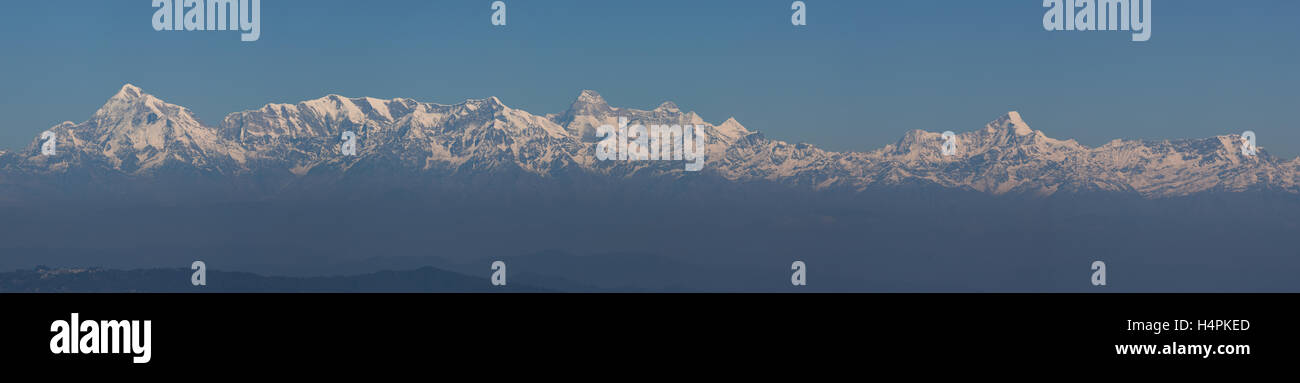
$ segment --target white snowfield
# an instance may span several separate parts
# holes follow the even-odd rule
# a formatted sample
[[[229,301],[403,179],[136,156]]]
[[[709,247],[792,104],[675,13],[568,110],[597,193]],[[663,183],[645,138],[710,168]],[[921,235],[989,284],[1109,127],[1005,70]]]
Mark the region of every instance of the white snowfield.
[[[1210,138],[1156,141],[1114,141],[1094,149],[1069,140],[1056,140],[1032,128],[1013,111],[978,129],[957,134],[957,155],[943,157],[941,133],[913,130],[896,143],[870,152],[830,152],[805,143],[791,144],[751,132],[733,118],[714,126],[669,101],[650,111],[612,107],[596,92],[584,90],[566,112],[541,116],[508,107],[495,97],[447,105],[403,99],[348,98],[335,95],[293,104],[274,104],[226,116],[217,126],[204,126],[184,107],[169,104],[128,83],[86,122],[55,125],[59,155],[41,156],[39,138],[21,152],[0,153],[0,169],[13,173],[54,174],[81,167],[97,167],[134,176],[150,176],[160,169],[182,168],[224,175],[263,173],[303,176],[322,166],[346,172],[359,163],[382,163],[391,168],[456,174],[516,170],[547,177],[576,172],[613,177],[651,176],[670,179],[713,175],[735,182],[766,181],[814,190],[866,191],[875,188],[916,185],[978,191],[991,194],[1020,193],[1047,195],[1064,192],[1129,192],[1150,198],[1181,196],[1198,193],[1261,190],[1297,193],[1300,159],[1280,160],[1261,150],[1258,156],[1242,156],[1238,132]],[[699,176],[683,171],[679,163],[659,161],[596,161],[596,128],[605,124],[616,126],[621,116],[635,124],[704,125],[708,141],[705,167]],[[342,156],[338,147],[343,131],[354,131],[359,137],[357,156]]]

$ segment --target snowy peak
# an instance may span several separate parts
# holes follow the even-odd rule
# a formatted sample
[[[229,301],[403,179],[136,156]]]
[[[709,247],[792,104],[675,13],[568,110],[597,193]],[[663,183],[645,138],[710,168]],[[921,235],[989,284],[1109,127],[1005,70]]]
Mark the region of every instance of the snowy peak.
[[[599,93],[593,90],[583,90],[575,101],[573,105],[603,105],[608,106],[607,102],[603,98]]]
[[[330,95],[326,97],[302,102],[297,105],[299,110],[321,120],[344,121],[359,123],[367,119],[388,120],[392,117],[388,110],[387,101],[368,98],[349,98],[338,95]]]
[[[106,143],[111,141],[130,140],[134,146],[147,145],[159,148],[163,146],[168,135],[175,134],[183,134],[182,131],[200,129],[201,125],[188,109],[183,107],[165,102],[133,85],[127,84],[98,110],[87,123],[90,130],[96,137],[85,137],[94,142]]]
[[[939,162],[950,162],[955,159],[983,155],[987,153],[1040,153],[1052,151],[1054,147],[1075,146],[1072,141],[1060,141],[1049,138],[1040,132],[1032,130],[1017,111],[1011,111],[986,124],[983,129],[957,133],[955,140],[957,151],[954,156],[942,156],[941,149],[945,140],[940,132],[930,132],[922,130],[910,130],[896,144],[886,147],[877,153],[910,163],[918,161]]]
[[[112,109],[113,106],[122,105],[150,105],[167,104],[167,103],[144,91],[140,88],[130,84],[126,84],[115,94],[107,100],[105,104],[101,109]]]
[[[750,134],[751,132],[742,125],[733,117],[714,127],[718,133],[728,141],[734,141]]]
[[[604,117],[614,112],[614,108],[611,107],[600,94],[592,90],[583,90],[567,111],[559,118],[565,123],[571,122],[575,118],[579,116],[585,116]]]
[[[469,100],[464,104],[473,111],[486,111],[495,112],[502,111],[508,108],[499,98],[494,96],[482,99]]]
[[[990,133],[1007,132],[1011,133],[1017,136],[1025,136],[1035,133],[1023,119],[1018,111],[1012,111],[1007,113],[986,125],[985,131]]]
[[[120,91],[110,98],[110,100],[131,100],[147,96],[141,88],[128,83],[123,86]]]
[[[131,84],[126,84],[98,110],[95,116],[102,117],[120,116],[130,113],[153,113],[160,114],[169,112],[178,113],[188,113],[181,107],[167,103],[145,92],[141,89]]]
[[[58,150],[65,154],[47,159],[40,155],[39,137],[29,150],[32,160],[38,163],[55,164],[65,170],[73,164],[66,162],[76,160],[81,166],[93,163],[127,173],[138,174],[176,161],[186,166],[202,168],[211,165],[214,157],[226,156],[229,151],[221,142],[214,129],[202,125],[188,109],[162,101],[131,84],[126,84],[115,94],[87,121],[79,124],[63,123],[49,130],[56,133]]]
[[[333,137],[345,131],[391,125],[415,113],[423,105],[412,100],[399,98],[390,100],[367,97],[351,98],[334,94],[321,98],[299,102],[295,104],[268,104],[259,109],[240,112],[229,115],[222,121],[221,130],[226,137],[244,140],[275,139],[281,137],[289,139]]]
[[[903,155],[914,152],[937,152],[939,143],[943,134],[914,129],[907,132],[893,145],[887,147],[881,151],[894,155]]]
[[[671,112],[676,113],[681,111],[674,102],[670,101],[665,101],[659,106],[654,111],[667,112]]]
[[[603,125],[617,126],[620,118],[626,118],[630,124],[653,125],[675,125],[706,124],[696,113],[683,113],[674,102],[668,101],[651,110],[611,107],[596,91],[584,90],[568,110],[561,114],[547,116],[551,121],[563,127],[571,135],[583,142],[594,142],[596,129]]]

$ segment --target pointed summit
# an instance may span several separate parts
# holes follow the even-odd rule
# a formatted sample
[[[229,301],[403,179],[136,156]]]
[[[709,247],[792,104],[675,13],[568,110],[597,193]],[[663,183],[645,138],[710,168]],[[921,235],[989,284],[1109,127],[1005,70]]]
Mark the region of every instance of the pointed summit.
[[[610,107],[603,97],[595,91],[591,90],[583,90],[575,101],[571,104],[570,108],[558,117],[557,124],[566,125],[574,120],[577,116],[586,116],[601,117],[606,116],[614,112],[614,108]]]
[[[120,103],[130,104],[142,100],[153,98],[152,96],[146,93],[141,88],[129,83],[124,85],[118,92],[111,97],[106,104]]]
[[[734,141],[752,133],[741,124],[733,117],[730,118],[717,126],[714,129],[729,141]]]
[[[119,92],[111,98],[137,98],[145,95],[141,88],[129,83],[127,83],[121,88]]]
[[[1001,131],[1009,131],[1018,136],[1023,136],[1033,134],[1033,130],[1023,120],[1017,111],[1011,111],[986,125],[985,130],[990,133],[995,133]]]
[[[481,107],[497,109],[501,109],[507,107],[498,97],[494,96],[488,96],[490,97],[479,99],[470,99],[465,102],[466,105],[473,105],[476,107]]]
[[[129,83],[122,86],[119,91],[107,100],[105,107],[115,104],[136,104],[140,103],[149,104],[170,105],[151,94],[147,93],[141,88]]]
[[[131,84],[125,84],[117,93],[107,100],[105,104],[96,112],[95,117],[120,116],[127,113],[154,113],[163,114],[159,111],[170,111],[175,114],[183,112],[184,108],[169,104],[145,92],[140,88]]]
[[[159,126],[196,127],[200,125],[190,111],[181,106],[170,104],[153,96],[130,84],[126,84],[97,111],[88,122],[96,133],[96,142],[108,142],[119,136],[132,136],[134,143],[147,142],[159,148],[165,143],[156,132],[146,134],[142,133],[146,128]],[[145,140],[142,135],[148,135],[149,140]]]
[[[499,98],[495,96],[491,96],[483,100],[484,103],[489,106],[498,109],[508,109],[509,107]]]
[[[141,174],[173,164],[184,166],[205,167],[224,161],[235,162],[226,154],[233,150],[221,140],[220,135],[212,128],[205,127],[184,107],[167,103],[130,84],[125,84],[94,113],[89,120],[78,124],[65,122],[50,129],[58,134],[59,151],[97,159],[117,171],[132,174]],[[39,146],[33,145],[31,149],[35,155],[40,155]]]
[[[594,115],[599,112],[610,112],[612,109],[603,97],[595,91],[591,90],[583,90],[579,96],[572,104],[570,108],[570,112],[579,112],[574,115]]]
[[[665,101],[659,106],[655,109],[657,111],[676,112],[680,111],[678,107],[674,102],[670,101]]]
[[[583,90],[575,101],[574,105],[582,104],[587,105],[609,105],[598,92],[591,90]]]

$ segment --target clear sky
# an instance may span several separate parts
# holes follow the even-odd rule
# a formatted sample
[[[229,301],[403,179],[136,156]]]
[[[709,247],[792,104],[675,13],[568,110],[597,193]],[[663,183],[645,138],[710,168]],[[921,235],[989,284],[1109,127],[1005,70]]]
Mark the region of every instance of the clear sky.
[[[1056,138],[1072,138],[1096,146],[1115,138],[1180,138],[1257,131],[1261,148],[1289,157],[1300,153],[1300,75],[1300,2],[1292,0],[1155,0],[1151,40],[1133,43],[1128,32],[1048,32],[1041,26],[1045,11],[1040,0],[923,1],[807,0],[808,27],[791,26],[790,0],[507,0],[508,26],[492,27],[490,0],[262,0],[261,40],[244,44],[236,32],[159,32],[152,29],[153,8],[150,0],[4,1],[0,26],[0,149],[24,147],[45,129],[63,120],[84,121],[125,83],[132,83],[165,100],[191,108],[205,123],[216,124],[225,114],[274,102],[295,102],[335,93],[347,96],[404,97],[445,104],[497,95],[508,105],[538,114],[562,112],[583,89],[599,90],[612,105],[649,109],[668,99],[716,124],[731,116],[768,136],[838,150],[870,150],[896,141],[907,129],[970,131],[1010,110],[1018,110],[1032,126]]]

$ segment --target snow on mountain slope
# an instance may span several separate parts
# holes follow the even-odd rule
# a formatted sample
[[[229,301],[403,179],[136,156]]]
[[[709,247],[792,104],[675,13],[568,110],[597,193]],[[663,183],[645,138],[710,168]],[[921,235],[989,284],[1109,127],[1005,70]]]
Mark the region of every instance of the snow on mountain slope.
[[[570,164],[581,145],[569,139],[569,133],[548,119],[506,107],[496,97],[450,105],[418,102],[406,99],[346,98],[332,94],[327,97],[295,104],[271,104],[257,110],[235,113],[225,118],[220,129],[225,137],[249,148],[264,166],[289,169],[293,174],[303,175],[319,166],[343,172],[362,161],[381,157],[404,168],[426,170],[437,168],[454,172],[465,166],[467,170],[489,170],[501,167],[510,167],[545,175],[555,164]],[[358,135],[358,156],[342,157],[340,148],[341,136],[347,130]]]
[[[25,163],[49,171],[67,170],[73,166],[104,167],[129,174],[147,174],[169,165],[218,172],[237,169],[244,156],[244,148],[221,139],[215,129],[203,126],[187,108],[167,103],[143,92],[135,86],[127,84],[87,121],[79,124],[64,122],[50,129],[56,136],[56,155],[49,157],[40,154],[43,142],[39,137],[23,151]]]
[[[1116,141],[1091,149],[1071,140],[1056,140],[1029,126],[1018,112],[1010,112],[978,129],[957,134],[957,155],[942,156],[940,133],[911,130],[895,143],[870,152],[830,152],[805,143],[791,144],[750,131],[733,118],[714,125],[668,101],[651,110],[612,107],[596,91],[584,90],[565,112],[541,116],[508,107],[495,97],[447,105],[403,99],[348,98],[336,95],[290,104],[274,104],[226,116],[217,127],[203,126],[189,110],[163,101],[127,84],[85,123],[61,123],[50,130],[58,134],[58,155],[41,156],[39,138],[22,152],[0,154],[0,168],[11,174],[55,174],[73,169],[96,169],[144,177],[168,169],[230,175],[263,174],[297,177],[313,174],[340,177],[354,172],[385,171],[472,175],[524,172],[547,178],[577,173],[619,178],[636,176],[686,178],[681,161],[597,161],[595,128],[627,118],[630,124],[702,126],[708,139],[705,170],[700,174],[732,182],[762,181],[811,190],[862,190],[915,186],[970,190],[993,194],[1024,193],[1043,195],[1086,192],[1130,193],[1152,198],[1215,192],[1265,190],[1299,193],[1300,158],[1285,161],[1262,152],[1256,157],[1242,157],[1236,136],[1228,135],[1203,139],[1152,141]],[[350,130],[359,136],[357,156],[341,155],[341,135]]]
[[[1088,149],[1071,140],[1065,141],[1049,138],[1042,132],[1031,129],[1018,112],[1010,112],[977,130],[961,133],[956,136],[956,154],[947,158],[941,154],[941,134],[919,131],[910,132],[897,143],[870,153],[868,157],[882,163],[893,172],[892,177],[882,180],[887,184],[903,182],[908,178],[918,178],[946,187],[970,189],[995,194],[1018,192],[1051,194],[1061,190],[1126,192],[1131,190],[1122,182],[1106,174],[1093,171],[1077,157]],[[905,172],[909,177],[898,176]]]

